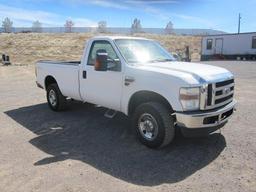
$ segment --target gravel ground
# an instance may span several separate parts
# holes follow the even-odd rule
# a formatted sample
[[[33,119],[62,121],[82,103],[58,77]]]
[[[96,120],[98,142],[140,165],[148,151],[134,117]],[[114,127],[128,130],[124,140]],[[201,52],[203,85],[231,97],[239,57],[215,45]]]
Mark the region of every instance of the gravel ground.
[[[129,121],[124,115],[119,114],[113,119],[108,119],[103,116],[105,108],[97,108],[87,104],[73,103],[69,110],[61,113],[57,113],[50,111],[46,103],[45,92],[35,86],[34,68],[30,66],[18,66],[0,67],[0,188],[0,192],[37,191],[47,192],[100,191],[183,191],[228,191],[237,192],[256,191],[256,132],[255,128],[256,120],[256,62],[236,62],[226,61],[224,62],[207,62],[210,64],[225,67],[233,72],[236,78],[236,98],[239,103],[237,112],[221,132],[219,131],[206,138],[196,138],[190,139],[177,136],[174,142],[169,146],[160,150],[149,149],[139,143],[136,139],[129,127]]]

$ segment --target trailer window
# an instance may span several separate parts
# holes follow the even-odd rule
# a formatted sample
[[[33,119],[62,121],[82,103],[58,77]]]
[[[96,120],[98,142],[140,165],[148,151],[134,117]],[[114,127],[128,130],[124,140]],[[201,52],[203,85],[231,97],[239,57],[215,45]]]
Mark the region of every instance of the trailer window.
[[[211,50],[212,48],[212,44],[213,40],[211,39],[207,39],[207,50]]]
[[[252,39],[252,48],[255,49],[256,49],[256,37],[255,35]]]

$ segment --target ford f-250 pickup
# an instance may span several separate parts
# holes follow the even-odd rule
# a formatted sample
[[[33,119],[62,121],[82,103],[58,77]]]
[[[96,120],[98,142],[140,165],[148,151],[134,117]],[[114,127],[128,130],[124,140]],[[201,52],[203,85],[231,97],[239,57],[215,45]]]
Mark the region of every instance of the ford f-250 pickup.
[[[64,109],[68,99],[71,99],[96,104],[107,108],[106,116],[111,117],[118,111],[123,113],[131,117],[131,124],[141,142],[146,145],[153,148],[161,147],[168,144],[173,140],[176,127],[181,128],[182,133],[186,134],[196,132],[201,132],[209,134],[224,126],[230,118],[235,110],[236,101],[233,99],[234,93],[234,78],[231,72],[223,68],[196,63],[182,62],[175,61],[172,55],[167,52],[160,44],[152,40],[142,38],[105,36],[92,38],[86,42],[81,62],[77,61],[66,62],[58,61],[39,61],[36,65],[37,83],[38,87],[44,88],[47,93],[47,99],[49,107],[56,112]]]

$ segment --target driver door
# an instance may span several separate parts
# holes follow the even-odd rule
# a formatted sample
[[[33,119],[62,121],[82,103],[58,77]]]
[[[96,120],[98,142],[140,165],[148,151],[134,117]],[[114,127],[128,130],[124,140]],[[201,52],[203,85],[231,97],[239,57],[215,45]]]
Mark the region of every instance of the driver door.
[[[103,106],[112,109],[120,111],[120,106],[122,94],[122,89],[123,81],[121,63],[116,51],[109,41],[103,40],[96,40],[92,42],[92,44],[89,53],[86,69],[84,69],[86,74],[81,78],[80,85],[81,98],[85,101]],[[106,71],[95,71],[94,67],[96,60],[96,53],[100,50],[105,50],[108,55],[108,63],[109,69]]]

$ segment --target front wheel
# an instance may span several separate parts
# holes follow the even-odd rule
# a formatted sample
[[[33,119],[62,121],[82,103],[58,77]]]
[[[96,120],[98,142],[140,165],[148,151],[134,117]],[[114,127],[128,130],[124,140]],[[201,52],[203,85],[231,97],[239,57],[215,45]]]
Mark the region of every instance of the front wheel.
[[[173,140],[175,133],[174,121],[170,114],[171,113],[163,104],[155,102],[150,102],[139,105],[136,109],[132,117],[132,125],[135,130],[138,137],[141,142],[147,146],[151,148],[156,148],[163,147],[167,145]]]

